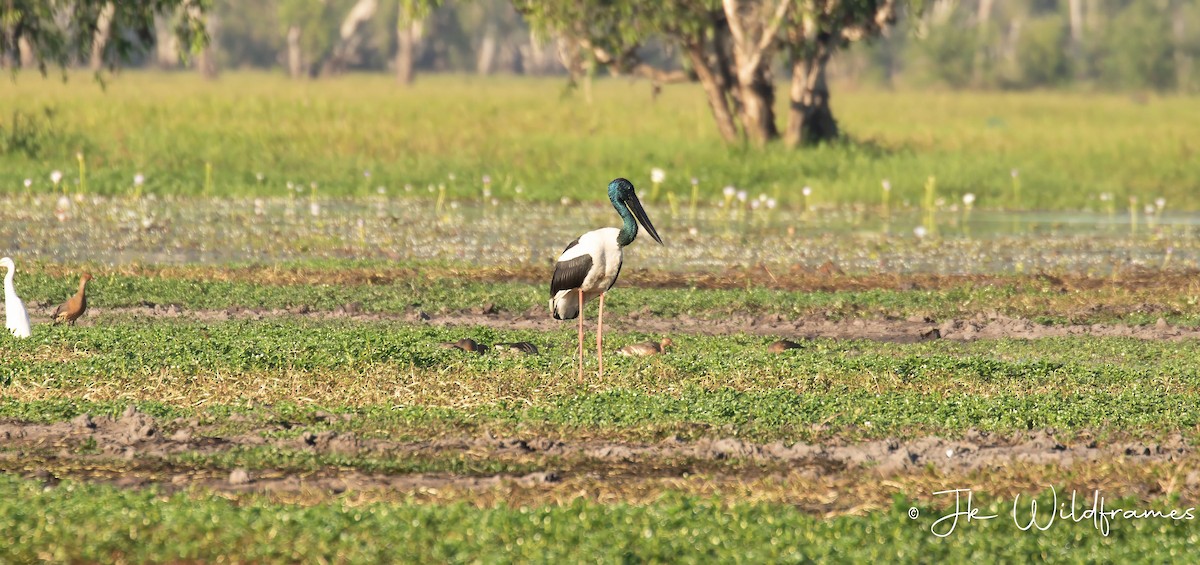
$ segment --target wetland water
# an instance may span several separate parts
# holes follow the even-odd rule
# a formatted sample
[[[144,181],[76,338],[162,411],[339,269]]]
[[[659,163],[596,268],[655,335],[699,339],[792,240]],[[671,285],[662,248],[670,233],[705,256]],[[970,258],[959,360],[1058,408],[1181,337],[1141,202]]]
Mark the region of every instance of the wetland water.
[[[294,199],[70,198],[44,196],[0,198],[0,241],[7,241],[5,253],[29,259],[65,263],[216,264],[234,262],[273,262],[307,259],[409,260],[467,262],[483,266],[550,265],[566,243],[588,229],[620,224],[608,202],[560,204],[506,202],[450,201],[439,207],[433,199],[380,197],[352,200]],[[681,271],[696,271],[758,265],[810,268],[835,267],[847,273],[1007,274],[1046,271],[1101,275],[1123,268],[1200,269],[1200,214],[1139,214],[1135,226],[1128,213],[974,211],[967,217],[960,209],[939,210],[930,224],[919,210],[898,209],[884,218],[876,207],[857,206],[810,210],[751,208],[730,211],[721,206],[699,206],[694,216],[685,201],[674,209],[666,202],[645,203],[667,246],[639,243],[627,249],[628,258],[636,264]]]

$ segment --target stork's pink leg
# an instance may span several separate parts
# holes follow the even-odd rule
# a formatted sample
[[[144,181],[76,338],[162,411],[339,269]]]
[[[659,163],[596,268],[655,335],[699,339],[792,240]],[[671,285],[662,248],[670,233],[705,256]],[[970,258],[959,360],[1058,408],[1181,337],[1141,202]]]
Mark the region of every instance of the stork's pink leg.
[[[598,325],[597,332],[597,350],[599,365],[599,376],[603,378],[603,365],[602,342],[603,309],[605,293],[601,293],[599,297]]]
[[[578,363],[579,379],[581,383],[583,380],[584,346],[583,344],[584,340],[584,301],[582,287],[579,290],[578,317],[579,317],[578,340]]]

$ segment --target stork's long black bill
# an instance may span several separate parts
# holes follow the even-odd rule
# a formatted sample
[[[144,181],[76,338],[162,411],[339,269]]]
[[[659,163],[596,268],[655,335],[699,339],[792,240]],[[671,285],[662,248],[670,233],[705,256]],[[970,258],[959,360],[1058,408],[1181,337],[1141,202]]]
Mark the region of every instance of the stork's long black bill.
[[[640,202],[636,196],[632,196],[627,204],[637,220],[653,239],[661,245],[663,244],[662,240],[650,221]]]

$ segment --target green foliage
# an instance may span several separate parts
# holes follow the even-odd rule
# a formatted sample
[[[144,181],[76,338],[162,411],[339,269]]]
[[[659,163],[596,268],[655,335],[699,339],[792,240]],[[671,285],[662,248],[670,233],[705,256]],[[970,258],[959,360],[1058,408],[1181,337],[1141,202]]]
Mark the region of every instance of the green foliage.
[[[1018,85],[1026,87],[1051,86],[1064,82],[1069,78],[1070,68],[1067,52],[1069,36],[1066,24],[1061,16],[1034,19],[1024,28],[1018,45],[1016,57],[1020,75],[1016,80]]]
[[[1109,40],[1104,43],[1099,67],[1101,79],[1109,85],[1125,88],[1145,88],[1163,90],[1173,87],[1176,77],[1172,56],[1173,46],[1169,13],[1163,2],[1130,2],[1118,15],[1108,31]]]
[[[204,11],[211,7],[211,0],[144,0],[134,1],[82,0],[70,3],[65,10],[58,4],[41,0],[11,0],[4,6],[3,25],[15,34],[0,43],[0,58],[19,59],[18,39],[24,39],[32,48],[31,53],[40,71],[45,74],[49,65],[65,69],[75,61],[87,61],[92,57],[93,40],[101,14],[108,6],[113,9],[111,33],[100,56],[106,66],[115,67],[153,44],[155,40],[155,16],[174,18],[173,31],[182,47],[197,51],[207,43],[203,19]]]
[[[583,500],[548,506],[475,508],[462,503],[446,505],[335,502],[309,506],[282,504],[263,497],[244,497],[235,502],[219,496],[184,493],[164,495],[153,490],[130,490],[66,481],[55,487],[0,474],[0,527],[8,534],[7,556],[19,562],[50,558],[63,561],[213,561],[230,558],[230,548],[237,548],[236,559],[258,562],[292,561],[371,562],[576,561],[581,554],[598,563],[661,562],[790,562],[823,561],[885,562],[969,561],[983,555],[996,560],[1022,562],[1054,557],[1083,561],[1138,561],[1156,557],[1168,560],[1190,554],[1193,531],[1187,524],[1163,520],[1115,521],[1107,537],[1094,530],[1090,520],[1077,524],[1062,519],[1045,532],[1021,532],[1008,514],[1012,504],[1004,500],[976,500],[982,515],[999,515],[999,519],[960,524],[953,535],[943,540],[929,534],[936,510],[920,504],[921,520],[909,519],[909,504],[901,497],[891,509],[870,514],[823,519],[786,505],[746,502],[726,504],[716,500],[670,493],[647,505],[597,503]],[[1113,507],[1143,507],[1141,502],[1109,501]],[[1153,506],[1178,507],[1165,500]]]
[[[137,400],[143,411],[164,418],[185,416],[194,410],[224,422],[246,401],[265,402],[303,429],[333,429],[401,437],[425,434],[474,433],[478,428],[638,438],[722,434],[764,441],[820,439],[826,433],[872,438],[924,434],[960,434],[971,428],[1002,433],[1049,428],[1066,432],[1189,432],[1199,424],[1200,344],[1111,338],[1057,338],[1037,340],[940,341],[917,344],[818,339],[780,356],[766,351],[763,337],[672,335],[676,343],[669,354],[649,360],[610,357],[604,381],[574,385],[574,331],[569,324],[549,333],[476,327],[444,328],[388,322],[266,320],[199,323],[133,321],[89,327],[42,329],[30,340],[0,340],[12,391],[62,400],[0,402],[0,416],[35,421],[62,421],[83,413],[118,415],[125,403],[71,400],[83,396]],[[539,356],[469,355],[437,344],[467,336],[483,342],[532,341],[543,351]],[[305,456],[256,452],[237,456],[237,461],[268,460],[288,466],[319,465]],[[317,409],[357,412],[353,420],[322,423],[305,414]],[[608,349],[654,336],[622,332],[608,335]],[[172,389],[173,401],[160,402],[158,389]],[[361,461],[354,466],[383,464]]]

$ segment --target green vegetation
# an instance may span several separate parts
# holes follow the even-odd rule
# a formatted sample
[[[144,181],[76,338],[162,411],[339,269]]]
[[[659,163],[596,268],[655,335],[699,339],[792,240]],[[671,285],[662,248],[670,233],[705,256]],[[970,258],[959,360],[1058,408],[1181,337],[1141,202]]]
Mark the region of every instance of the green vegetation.
[[[667,318],[687,316],[703,319],[726,319],[732,316],[781,316],[785,319],[900,319],[928,317],[939,322],[995,313],[1050,324],[1089,324],[1098,323],[1153,324],[1161,317],[1173,324],[1191,327],[1200,326],[1200,287],[1188,285],[1184,276],[1179,284],[1095,283],[1070,291],[1042,277],[996,277],[986,284],[948,282],[942,289],[918,290],[869,289],[861,290],[776,290],[762,285],[775,284],[761,275],[747,274],[744,284],[734,279],[715,289],[693,287],[686,273],[674,276],[671,284],[682,288],[655,289],[621,285],[607,298],[606,311],[616,318],[635,314]],[[154,269],[127,274],[98,266],[88,292],[98,306],[116,309],[153,305],[215,311],[240,308],[332,312],[350,305],[363,313],[402,316],[419,311],[435,314],[474,312],[489,304],[499,313],[518,316],[544,307],[549,283],[520,281],[548,276],[549,269],[530,268],[517,272],[475,270],[435,264],[377,265],[347,262],[322,262],[320,267],[285,265],[271,267]],[[41,268],[31,266],[20,274],[19,289],[24,300],[56,305],[78,285],[74,274],[61,276],[62,267]],[[623,274],[624,279],[664,282],[662,273],[635,271]],[[895,284],[885,280],[867,284]],[[853,288],[854,278],[844,284]]]
[[[1115,521],[1105,538],[1090,523],[1057,522],[1047,532],[1021,532],[1008,514],[1010,507],[999,499],[981,508],[983,514],[999,514],[996,520],[959,525],[953,536],[941,540],[928,533],[935,513],[926,506],[920,520],[908,519],[908,504],[898,500],[890,511],[821,520],[787,505],[748,503],[725,504],[709,499],[668,494],[648,505],[602,504],[580,500],[559,506],[476,508],[462,503],[442,505],[376,503],[357,505],[341,501],[308,507],[283,504],[250,495],[233,502],[214,495],[180,493],[171,495],[68,482],[45,490],[41,483],[0,475],[0,526],[7,535],[6,555],[17,562],[48,558],[63,561],[211,561],[219,559],[254,561],[326,560],[331,561],[572,561],[582,555],[599,562],[662,561],[685,562],[845,560],[852,561],[925,562],[931,559],[960,561],[981,557],[1015,562],[1049,558],[1069,561],[1138,560],[1147,556],[1188,555],[1195,533],[1187,522],[1158,519]],[[1173,509],[1179,505],[1123,501],[1126,507]]]
[[[397,90],[389,77],[352,76],[334,81],[299,83],[263,74],[226,74],[219,83],[205,83],[195,76],[128,73],[112,81],[104,92],[82,74],[65,83],[26,77],[0,92],[0,105],[26,116],[53,107],[54,115],[37,126],[79,143],[40,143],[35,151],[0,154],[0,191],[18,193],[29,177],[36,192],[52,192],[49,171],[62,170],[66,189],[75,190],[77,150],[88,159],[88,190],[105,194],[131,194],[135,172],[146,175],[145,194],[203,194],[206,163],[212,164],[213,195],[287,195],[287,181],[306,188],[315,181],[319,195],[369,195],[380,185],[395,196],[412,184],[414,194],[431,197],[426,186],[444,184],[451,197],[477,197],[482,190],[481,175],[489,174],[498,199],[602,200],[604,183],[618,175],[646,185],[652,166],[666,169],[665,190],[690,195],[689,177],[698,177],[703,198],[716,199],[725,185],[794,198],[804,184],[814,187],[813,204],[845,203],[878,204],[881,179],[891,179],[894,202],[919,201],[927,176],[936,175],[940,194],[976,193],[979,208],[1009,208],[1010,170],[1019,169],[1026,201],[1014,205],[1024,209],[1099,209],[1098,193],[1111,192],[1123,209],[1129,195],[1144,203],[1165,196],[1172,210],[1200,210],[1192,133],[1200,128],[1190,97],[1167,97],[1140,106],[1122,96],[1044,93],[955,94],[841,90],[834,104],[843,129],[854,141],[798,151],[775,146],[757,152],[724,145],[713,130],[704,101],[694,85],[670,85],[656,101],[650,98],[648,85],[615,80],[597,82],[594,105],[561,94],[562,79],[484,79],[448,76],[424,78],[411,89]],[[52,134],[35,130],[27,135],[42,138]]]
[[[264,321],[128,323],[42,331],[29,341],[0,340],[0,355],[8,360],[5,415],[36,421],[68,419],[83,412],[114,413],[122,401],[147,403],[146,412],[173,417],[200,415],[220,425],[241,405],[265,404],[304,425],[291,431],[335,429],[377,436],[410,438],[514,430],[636,438],[730,434],[757,440],[816,439],[832,434],[866,437],[960,434],[969,429],[1009,432],[1053,427],[1068,432],[1189,432],[1199,423],[1200,343],[1085,337],[964,342],[946,340],[914,344],[819,339],[781,356],[765,352],[766,337],[677,335],[672,353],[653,359],[628,359],[610,355],[617,346],[653,336],[611,333],[606,377],[579,383],[574,379],[572,327],[550,332],[500,330],[481,327],[449,329],[388,322],[278,320]],[[529,340],[544,350],[540,356],[471,355],[436,345],[468,335],[482,342]],[[316,409],[355,413],[349,421],[322,422],[311,416]],[[99,405],[70,401],[81,397],[104,402]]]

